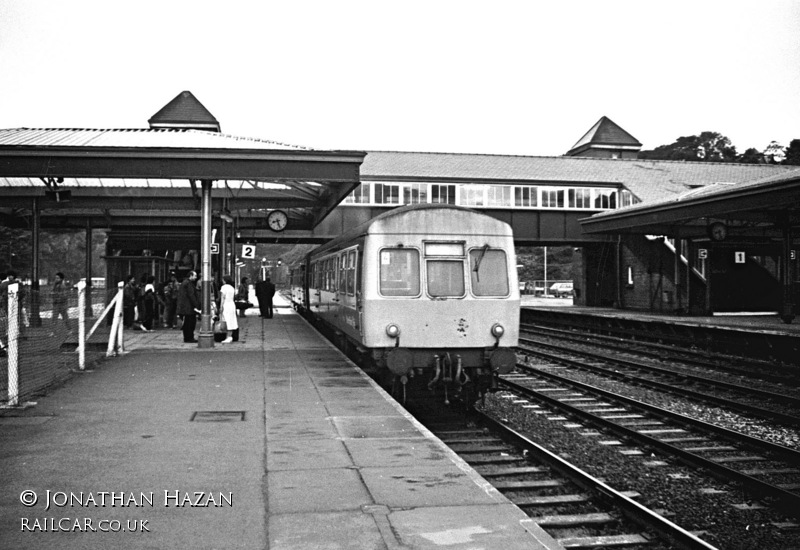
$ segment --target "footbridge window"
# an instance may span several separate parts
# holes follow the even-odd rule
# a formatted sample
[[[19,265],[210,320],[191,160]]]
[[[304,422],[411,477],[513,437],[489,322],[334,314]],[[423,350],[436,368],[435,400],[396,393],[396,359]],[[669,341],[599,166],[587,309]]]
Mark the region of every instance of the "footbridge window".
[[[579,187],[547,185],[469,184],[441,184],[414,182],[395,183],[373,182],[363,182],[346,197],[342,204],[353,205],[445,204],[459,205],[475,208],[509,208],[534,209],[538,208],[576,210],[609,210],[631,205],[640,202],[629,190],[606,187]]]

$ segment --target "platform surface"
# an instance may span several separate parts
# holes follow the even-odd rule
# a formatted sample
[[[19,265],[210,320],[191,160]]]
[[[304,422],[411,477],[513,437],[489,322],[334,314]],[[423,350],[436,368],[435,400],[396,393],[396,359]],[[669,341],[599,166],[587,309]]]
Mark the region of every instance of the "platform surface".
[[[124,355],[106,360],[89,373],[77,374],[29,408],[0,414],[0,549],[186,548],[199,549],[504,549],[557,547],[529,519],[414,419],[280,300],[274,319],[261,319],[253,309],[241,322],[241,342],[206,350],[182,342],[180,330],[126,333]]]

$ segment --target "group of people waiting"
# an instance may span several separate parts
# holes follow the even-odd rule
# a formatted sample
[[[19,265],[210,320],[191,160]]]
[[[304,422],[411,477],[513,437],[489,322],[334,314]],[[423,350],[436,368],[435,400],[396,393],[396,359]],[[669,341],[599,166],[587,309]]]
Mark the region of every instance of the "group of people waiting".
[[[157,321],[166,328],[176,328],[180,319],[184,343],[196,343],[195,333],[197,326],[197,319],[201,312],[200,287],[197,271],[190,271],[182,282],[178,282],[176,275],[172,273],[169,281],[156,288],[154,276],[144,275],[138,284],[134,275],[129,275],[123,288],[123,325],[127,328],[139,328],[144,331],[151,331]],[[217,317],[225,322],[227,335],[220,343],[228,344],[239,340],[239,330],[238,317],[245,315],[246,310],[253,306],[249,301],[249,278],[244,276],[235,290],[232,276],[224,275],[219,289],[214,289],[214,305]],[[267,276],[255,286],[261,317],[270,319],[273,315],[272,302],[276,287]]]

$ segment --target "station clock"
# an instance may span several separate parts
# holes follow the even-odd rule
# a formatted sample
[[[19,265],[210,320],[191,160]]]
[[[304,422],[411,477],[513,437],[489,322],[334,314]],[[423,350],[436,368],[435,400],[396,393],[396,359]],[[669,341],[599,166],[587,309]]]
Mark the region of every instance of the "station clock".
[[[722,241],[726,239],[728,234],[728,229],[726,224],[722,222],[715,222],[708,225],[707,228],[708,234],[711,239],[715,241]]]
[[[270,229],[277,232],[282,231],[285,229],[288,223],[288,217],[285,211],[277,210],[273,210],[268,214],[267,219],[267,224]]]

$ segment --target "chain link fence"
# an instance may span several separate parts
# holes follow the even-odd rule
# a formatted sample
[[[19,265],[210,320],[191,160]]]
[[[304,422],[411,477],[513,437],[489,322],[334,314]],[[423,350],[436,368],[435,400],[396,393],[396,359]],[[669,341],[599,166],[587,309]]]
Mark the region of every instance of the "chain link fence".
[[[16,283],[10,285],[0,293],[0,402],[13,406],[42,394],[50,387],[58,384],[69,378],[72,372],[82,367],[89,368],[107,355],[110,328],[106,322],[100,323],[94,333],[87,339],[83,349],[83,364],[79,352],[79,333],[88,334],[87,326],[93,326],[103,311],[109,298],[105,289],[93,290],[90,295],[83,289],[70,289],[62,293],[55,293],[49,288],[33,291],[27,287]],[[79,330],[79,293],[84,293],[80,300],[85,320],[83,330]]]

